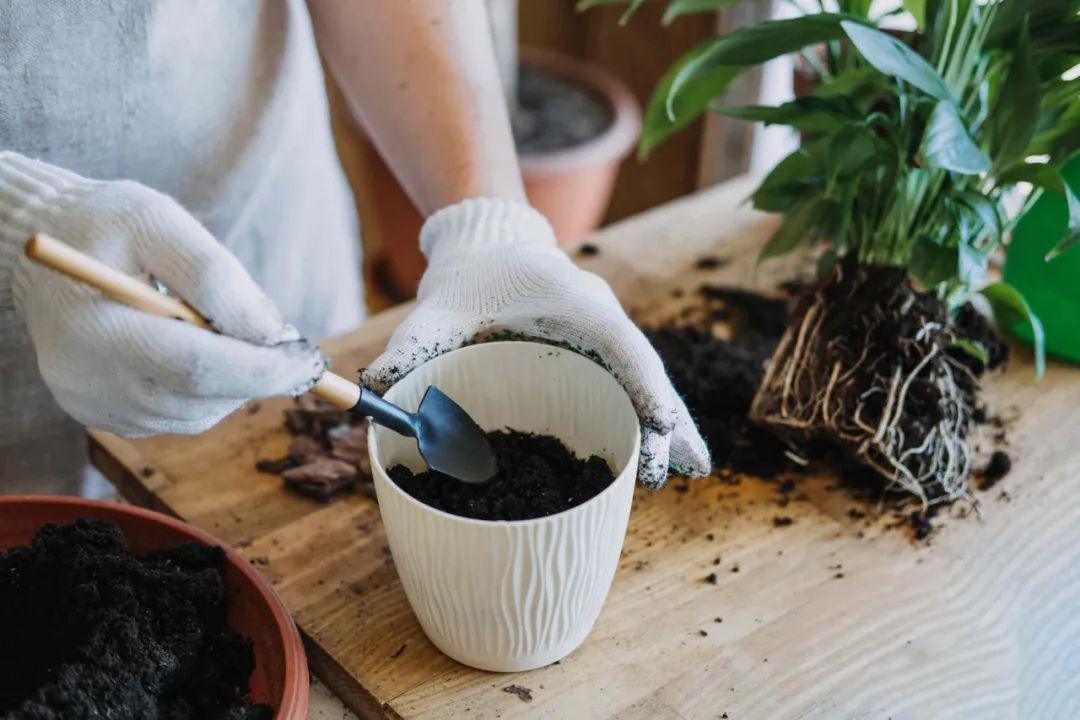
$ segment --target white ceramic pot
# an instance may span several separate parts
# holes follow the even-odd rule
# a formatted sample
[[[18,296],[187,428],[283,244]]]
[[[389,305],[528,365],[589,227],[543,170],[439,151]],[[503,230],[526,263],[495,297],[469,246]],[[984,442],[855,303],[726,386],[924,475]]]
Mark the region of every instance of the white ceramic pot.
[[[385,469],[401,462],[416,471],[425,468],[413,441],[372,425],[368,446],[380,509],[398,572],[411,605],[427,636],[442,652],[467,665],[490,671],[521,671],[543,666],[570,654],[588,636],[608,593],[621,551],[632,501],[640,444],[638,420],[628,396],[610,374],[585,357],[555,347],[527,342],[498,342],[470,346],[441,356],[416,369],[388,391],[385,398],[410,410],[416,408],[425,389],[433,383],[460,403],[486,430],[506,428],[555,435],[580,456],[600,455],[618,475],[612,485],[585,503],[556,515],[524,521],[481,521],[448,514],[414,500],[389,479]]]

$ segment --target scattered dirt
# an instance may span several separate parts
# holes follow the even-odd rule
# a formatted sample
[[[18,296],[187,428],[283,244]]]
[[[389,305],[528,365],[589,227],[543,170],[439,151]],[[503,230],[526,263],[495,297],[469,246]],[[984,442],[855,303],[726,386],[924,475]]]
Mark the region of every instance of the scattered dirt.
[[[518,520],[548,516],[574,507],[596,496],[614,481],[614,473],[601,457],[579,458],[557,438],[509,430],[486,433],[498,461],[498,472],[493,480],[482,484],[467,484],[432,470],[415,473],[403,465],[395,465],[387,471],[391,479],[407,493],[418,500],[435,508],[456,515],[483,520]]]
[[[124,535],[113,522],[84,519],[68,525],[45,525],[28,546],[0,552],[0,632],[5,650],[0,657],[0,716],[10,720],[58,720],[62,718],[270,720],[273,710],[250,702],[248,680],[255,663],[250,641],[230,630],[225,623],[227,598],[222,573],[223,549],[190,542],[140,558],[127,553]]]
[[[925,511],[919,510],[911,511],[908,517],[909,524],[913,531],[916,540],[922,540],[927,538],[935,529],[931,520],[936,516],[941,505],[930,505]]]
[[[520,685],[514,684],[502,688],[502,691],[511,694],[515,695],[522,701],[527,703],[532,701],[533,698],[531,689]]]
[[[695,268],[699,270],[713,270],[721,268],[729,264],[731,259],[712,255],[707,255],[698,258],[695,262]]]
[[[554,73],[522,63],[519,67],[516,107],[511,115],[513,133],[518,152],[523,155],[539,154],[572,148],[599,136],[610,127],[614,119],[613,111],[606,99],[588,87]]]
[[[787,309],[786,302],[734,289],[706,285],[698,289],[703,312],[688,313],[669,324],[644,330],[662,358],[676,389],[683,397],[709,446],[716,469],[768,478],[788,468],[784,444],[769,431],[750,422],[748,414],[752,400],[764,373],[764,364],[772,354],[785,323]]]
[[[992,453],[986,467],[982,472],[977,484],[977,488],[983,492],[992,488],[1012,470],[1012,459],[1008,454],[1001,450],[997,450]]]
[[[310,395],[305,395],[296,399],[294,406],[285,411],[285,427],[293,436],[287,454],[281,458],[261,459],[256,464],[256,469],[263,473],[280,475],[289,489],[322,502],[329,502],[342,492],[355,489],[370,497],[375,497],[367,449],[367,422]]]

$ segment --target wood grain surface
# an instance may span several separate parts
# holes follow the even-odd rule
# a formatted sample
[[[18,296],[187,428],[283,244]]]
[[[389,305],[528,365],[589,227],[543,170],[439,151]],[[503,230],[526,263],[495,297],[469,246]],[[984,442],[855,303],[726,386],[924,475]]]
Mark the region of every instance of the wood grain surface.
[[[1034,382],[1028,354],[1020,349],[1009,371],[988,381],[987,396],[995,410],[1016,418],[1009,434],[1016,467],[993,491],[979,494],[978,512],[955,506],[929,543],[915,543],[888,518],[856,519],[850,496],[829,489],[832,477],[801,479],[794,501],[779,511],[776,483],[749,478],[732,485],[714,477],[637,495],[621,564],[603,614],[585,645],[561,663],[528,673],[500,675],[467,669],[442,655],[427,641],[404,599],[374,502],[355,495],[325,506],[284,491],[280,479],[253,471],[257,458],[282,456],[289,441],[280,422],[287,399],[266,400],[239,412],[205,435],[124,440],[98,431],[91,434],[93,459],[132,501],[173,512],[241,548],[278,589],[306,636],[312,666],[319,677],[364,717],[425,718],[1080,718],[1080,512],[1080,370],[1053,363],[1042,382]],[[595,237],[600,253],[581,262],[609,279],[624,302],[642,314],[664,314],[674,285],[691,288],[706,280],[767,290],[801,266],[798,257],[757,267],[755,251],[776,222],[742,205],[754,182],[743,178],[620,223]],[[348,375],[376,355],[408,306],[373,317],[361,330],[326,344],[337,372]],[[730,258],[730,264],[713,271],[694,270],[693,261],[705,252]],[[502,690],[513,683],[531,689],[531,702]],[[780,513],[795,519],[791,526],[774,527],[771,518]]]

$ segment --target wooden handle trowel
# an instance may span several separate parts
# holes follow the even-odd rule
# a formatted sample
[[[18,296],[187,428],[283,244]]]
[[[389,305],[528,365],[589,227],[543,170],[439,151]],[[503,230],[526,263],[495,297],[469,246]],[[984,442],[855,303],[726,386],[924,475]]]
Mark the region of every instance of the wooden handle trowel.
[[[467,483],[484,483],[496,475],[496,461],[485,434],[463,408],[435,386],[428,387],[415,414],[410,413],[337,374],[327,371],[311,389],[311,393],[337,407],[371,419],[378,424],[417,440],[419,452],[430,468]],[[182,301],[159,292],[149,285],[101,262],[48,235],[36,234],[27,241],[25,251],[28,258],[78,281],[93,287],[109,298],[145,312],[164,317],[173,318],[213,331],[212,325],[193,308]]]

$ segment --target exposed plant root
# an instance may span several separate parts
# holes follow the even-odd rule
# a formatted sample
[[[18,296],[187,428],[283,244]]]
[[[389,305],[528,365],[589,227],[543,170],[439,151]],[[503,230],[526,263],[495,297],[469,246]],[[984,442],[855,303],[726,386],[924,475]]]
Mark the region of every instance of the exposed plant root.
[[[799,305],[774,354],[751,407],[751,418],[769,425],[794,441],[825,440],[882,475],[887,489],[900,488],[918,497],[925,506],[938,501],[955,500],[967,494],[973,456],[966,439],[971,427],[977,381],[974,373],[948,349],[954,338],[942,304],[933,296],[915,292],[902,270],[860,266],[849,260],[837,266],[835,276],[818,285]]]

